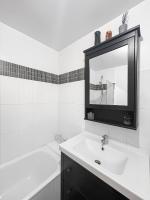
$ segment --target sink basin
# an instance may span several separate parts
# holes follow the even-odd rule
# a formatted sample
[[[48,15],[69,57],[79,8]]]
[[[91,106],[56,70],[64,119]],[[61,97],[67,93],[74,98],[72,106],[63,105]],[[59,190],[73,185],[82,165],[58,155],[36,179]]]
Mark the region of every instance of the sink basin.
[[[124,153],[120,152],[116,149],[108,144],[104,146],[104,150],[101,149],[101,146],[100,141],[96,141],[90,138],[82,138],[73,148],[76,152],[86,159],[87,159],[91,162],[93,162],[100,167],[103,167],[113,173],[118,174],[122,174],[124,170],[128,158]]]

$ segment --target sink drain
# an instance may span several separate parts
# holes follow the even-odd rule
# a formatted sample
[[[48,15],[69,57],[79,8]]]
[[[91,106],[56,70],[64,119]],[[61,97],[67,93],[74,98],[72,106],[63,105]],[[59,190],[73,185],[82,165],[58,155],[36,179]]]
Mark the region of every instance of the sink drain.
[[[95,160],[95,164],[96,162],[99,166],[101,163],[99,160]]]

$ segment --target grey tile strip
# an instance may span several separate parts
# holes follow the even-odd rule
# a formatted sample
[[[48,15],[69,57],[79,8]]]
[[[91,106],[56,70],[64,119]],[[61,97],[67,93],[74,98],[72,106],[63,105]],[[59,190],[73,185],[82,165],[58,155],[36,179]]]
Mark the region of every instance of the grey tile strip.
[[[76,70],[66,73],[59,75],[59,84],[67,83],[72,82],[84,80],[84,68],[79,68],[81,69]]]
[[[1,60],[0,61],[0,75],[8,76],[18,78],[26,79],[31,80],[44,82],[56,84],[59,84],[59,75],[54,74],[39,70],[33,69],[34,68],[24,67],[25,66],[15,64]]]
[[[90,90],[106,90],[107,88],[107,84],[98,85],[96,84],[90,84]]]
[[[35,69],[12,63],[6,61],[0,60],[0,75],[8,76],[18,78],[26,79],[35,81],[48,82],[46,83],[60,84],[84,80],[84,68],[82,68],[66,73],[58,75]]]

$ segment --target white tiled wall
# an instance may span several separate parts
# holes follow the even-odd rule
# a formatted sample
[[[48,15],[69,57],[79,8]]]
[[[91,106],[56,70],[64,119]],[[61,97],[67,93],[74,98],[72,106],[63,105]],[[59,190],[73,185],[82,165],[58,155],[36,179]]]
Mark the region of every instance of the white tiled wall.
[[[77,81],[79,82],[75,82],[63,84],[62,83],[59,87],[59,129],[59,133],[63,134],[65,136],[63,137],[69,138],[81,132],[83,128],[84,124],[83,122],[84,116],[84,81]]]
[[[57,131],[58,125],[58,85],[54,84],[22,79],[4,76],[0,76],[0,163],[7,161],[15,157],[26,153],[47,143],[53,139]],[[0,59],[1,59],[19,64],[29,67],[31,67],[53,73],[58,73],[58,52],[51,49],[15,30],[1,23],[0,24]]]
[[[0,78],[0,134],[0,138],[1,146],[0,144],[1,152],[1,162],[4,162],[16,156],[23,154],[51,141],[54,137],[54,134],[56,134],[58,125],[57,121],[58,115],[58,86],[54,84],[46,83],[14,78],[2,76]]]
[[[67,137],[74,135],[85,128],[87,130],[99,135],[104,134],[109,134],[110,137],[120,141],[126,143],[136,146],[139,146],[149,151],[150,153],[150,136],[149,132],[150,126],[149,120],[150,116],[150,94],[149,90],[150,76],[150,61],[149,56],[150,32],[149,25],[150,11],[150,0],[146,0],[130,10],[129,15],[129,28],[135,26],[139,24],[141,25],[141,31],[143,39],[141,42],[140,55],[140,92],[139,99],[140,103],[139,110],[139,128],[135,131],[117,127],[102,124],[98,123],[85,121],[85,123],[83,119],[84,109],[84,97],[82,94],[84,91],[84,81],[61,85],[60,90],[59,118],[59,131],[63,133]],[[84,57],[83,50],[93,46],[94,42],[94,31],[83,37],[61,51],[59,55],[59,59],[60,73],[64,73],[78,68],[84,67]],[[114,35],[118,34],[118,28],[121,23],[121,15],[119,17],[106,24],[99,29],[102,33],[102,40],[104,40],[106,31],[111,29]],[[79,98],[81,103],[77,104],[74,100],[68,102],[68,98]],[[70,90],[67,89],[70,87]]]

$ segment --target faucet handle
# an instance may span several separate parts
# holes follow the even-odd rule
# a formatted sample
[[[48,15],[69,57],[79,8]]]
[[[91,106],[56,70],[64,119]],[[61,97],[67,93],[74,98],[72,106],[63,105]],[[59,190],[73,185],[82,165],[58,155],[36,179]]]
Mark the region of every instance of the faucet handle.
[[[105,135],[102,136],[106,139],[110,138],[109,137],[109,136],[105,134]]]
[[[104,134],[104,135],[99,136],[102,138],[108,138],[108,135]]]
[[[104,140],[104,135],[101,135],[100,138],[101,141]]]
[[[101,136],[101,141],[105,141],[105,144],[109,143],[108,142],[109,136],[105,134]]]

